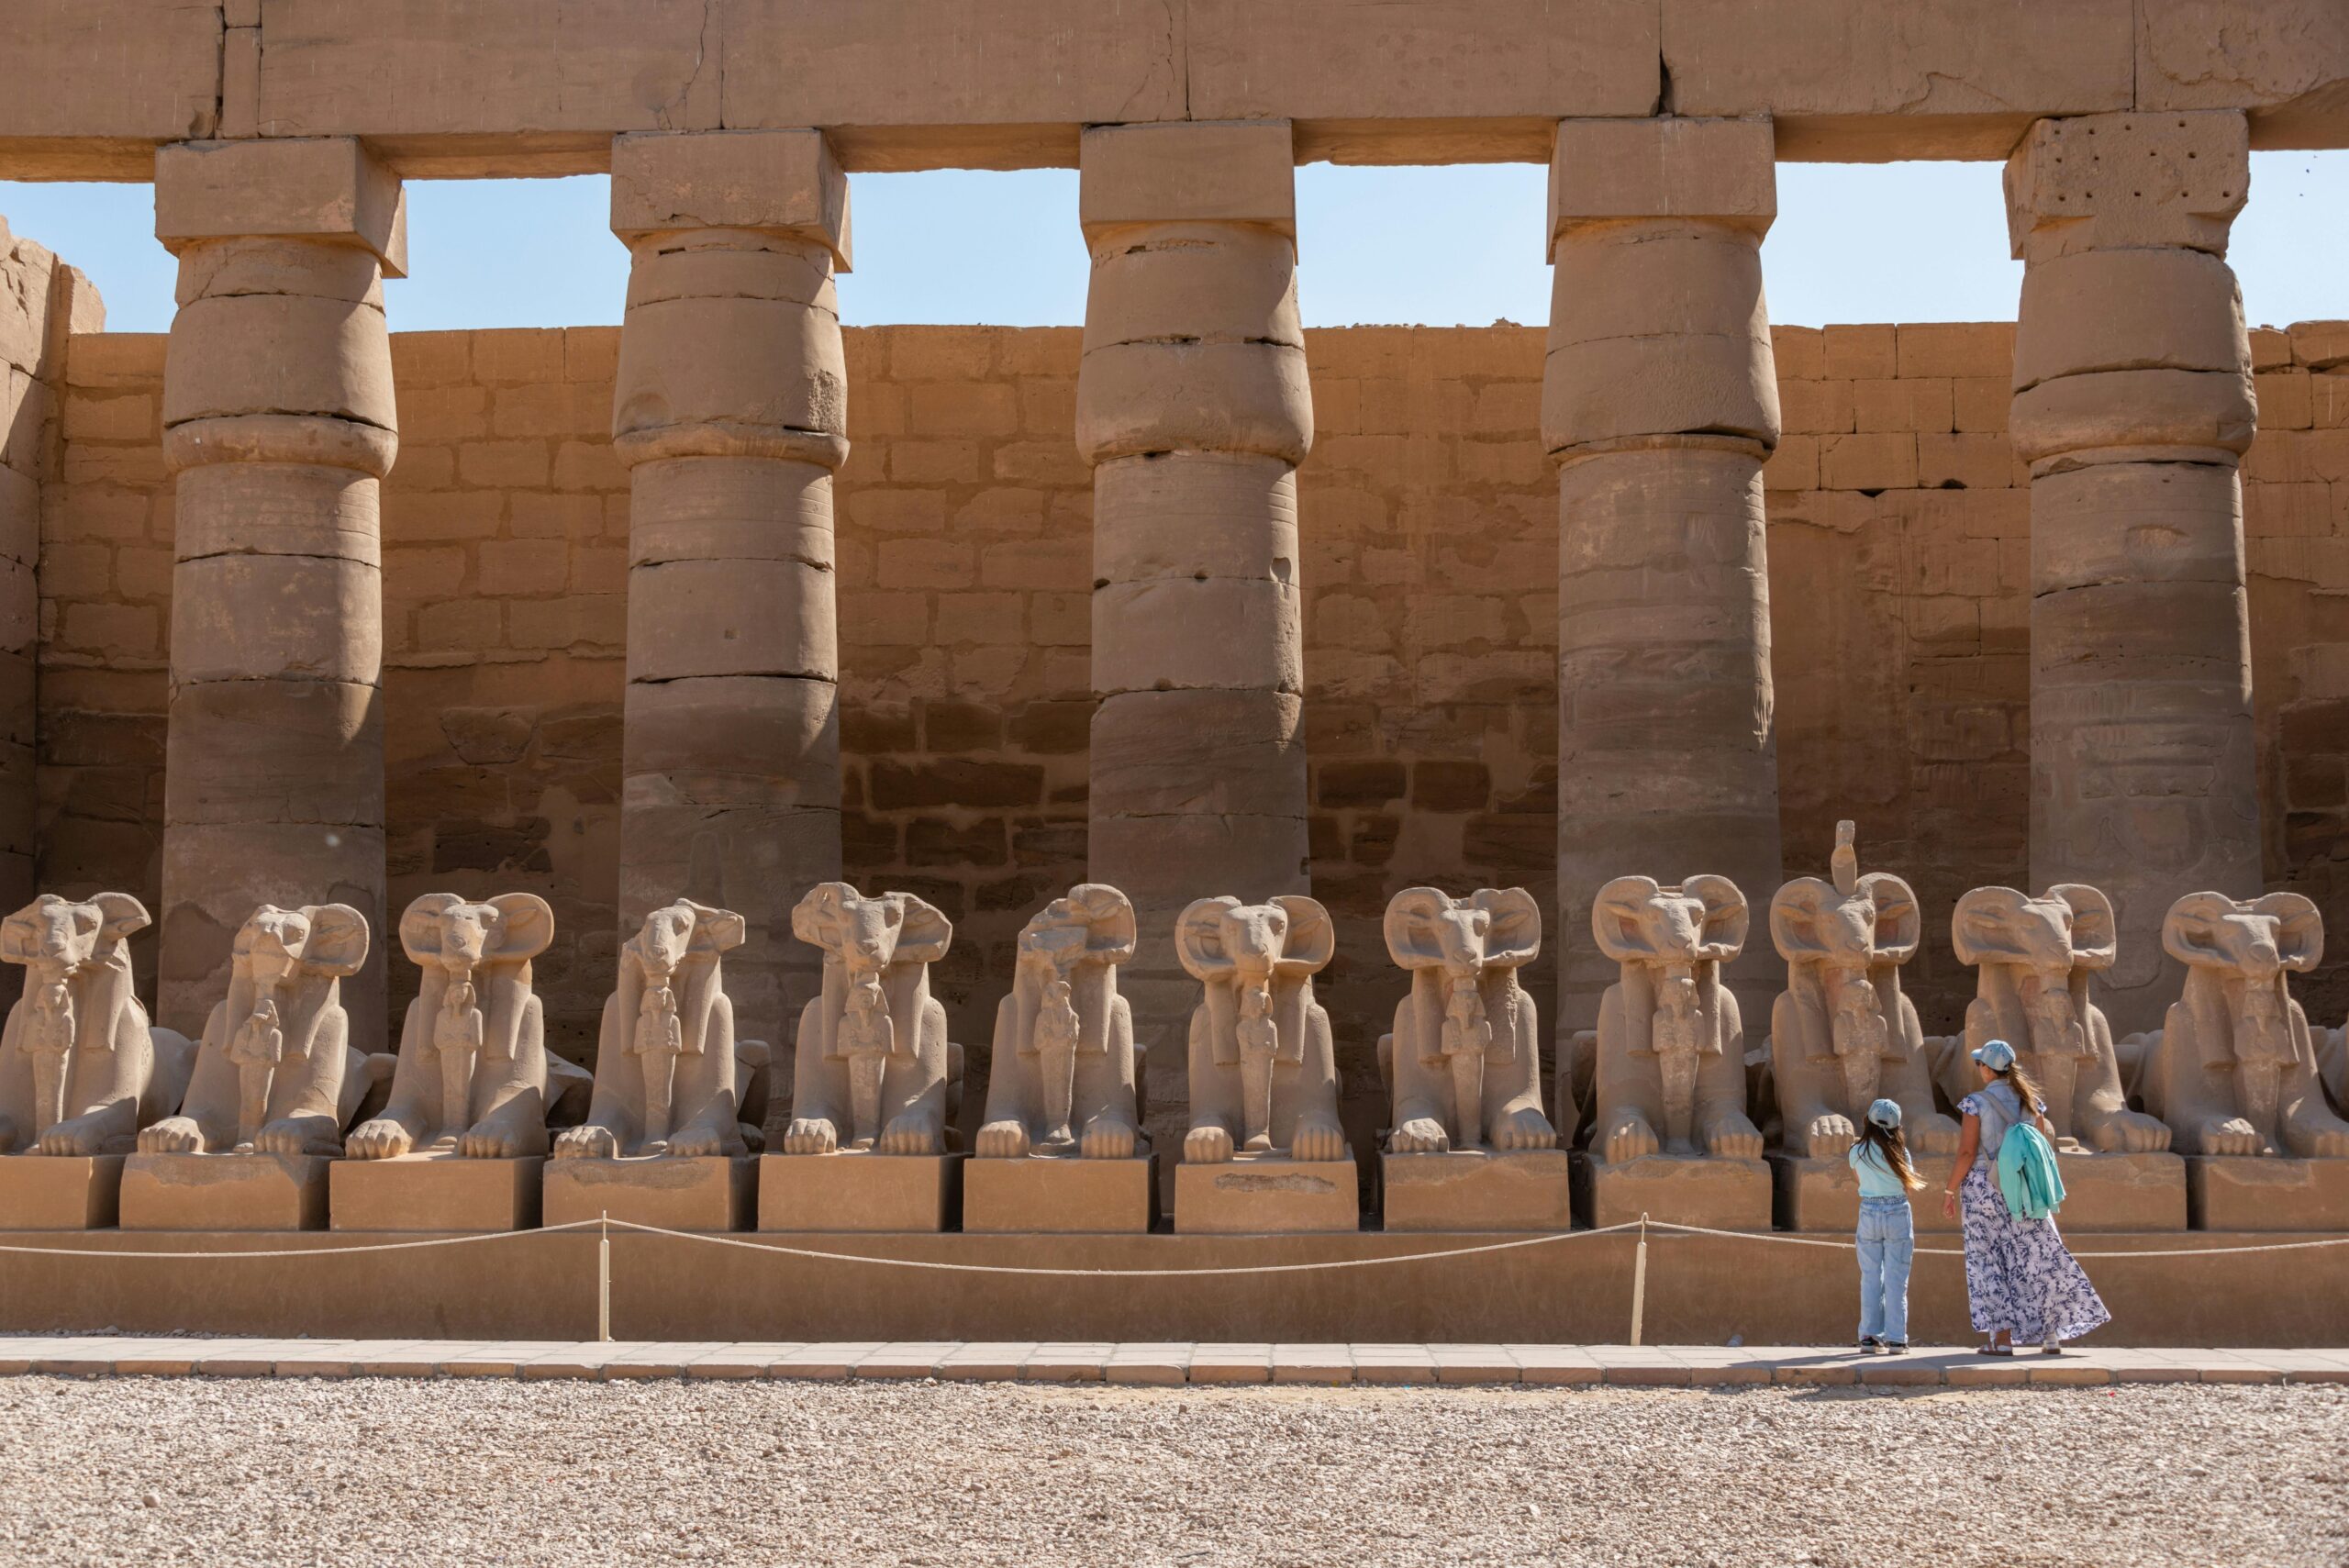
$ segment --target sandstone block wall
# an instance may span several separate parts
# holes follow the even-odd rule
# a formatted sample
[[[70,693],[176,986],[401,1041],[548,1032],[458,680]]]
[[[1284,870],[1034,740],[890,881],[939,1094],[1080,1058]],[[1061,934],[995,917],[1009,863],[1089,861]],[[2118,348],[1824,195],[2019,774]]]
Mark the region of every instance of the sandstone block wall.
[[[1300,474],[1314,887],[1341,923],[1341,954],[1322,981],[1353,1106],[1375,1100],[1375,1043],[1404,987],[1379,945],[1377,915],[1400,886],[1522,884],[1548,902],[1554,884],[1556,487],[1538,435],[1542,330],[1341,328],[1308,333],[1318,440]],[[846,873],[862,886],[918,891],[958,921],[957,942],[933,981],[977,1061],[1022,922],[1085,868],[1092,479],[1071,439],[1079,334],[1073,329],[890,327],[847,334],[852,451],[838,485]],[[1856,817],[1871,862],[1908,874],[1925,899],[1930,937],[1908,980],[1930,1030],[1954,1027],[1972,986],[1946,953],[1947,911],[1968,885],[2026,877],[2027,496],[2004,434],[2011,327],[1932,324],[1776,330],[1785,438],[1767,469],[1784,839],[1790,871],[1823,869],[1838,816]],[[539,892],[554,903],[562,935],[538,969],[556,1048],[584,1056],[613,971],[627,483],[607,445],[617,328],[395,335],[402,450],[384,497],[391,906],[428,889]],[[158,446],[161,337],[77,335],[65,365],[58,481],[46,489],[40,586],[40,886],[156,893],[173,504]],[[2269,881],[2315,896],[2342,939],[2307,992],[2317,1018],[2349,1014],[2349,325],[2254,333],[2263,428],[2244,469]],[[1547,1008],[1557,943],[1588,934],[1555,931],[1526,984]],[[415,972],[392,965],[396,1009]]]

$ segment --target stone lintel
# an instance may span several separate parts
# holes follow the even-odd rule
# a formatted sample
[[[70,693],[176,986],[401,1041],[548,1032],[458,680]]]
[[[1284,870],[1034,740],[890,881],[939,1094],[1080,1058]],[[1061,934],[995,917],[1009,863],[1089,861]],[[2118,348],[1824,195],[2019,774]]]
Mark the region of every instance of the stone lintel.
[[[2007,161],[2004,177],[2011,251],[2016,259],[2037,261],[2083,250],[2182,247],[2224,256],[2231,223],[2245,203],[2249,182],[2249,121],[2239,111],[2184,111],[2155,113],[2111,113],[2036,120]]]
[[[1640,218],[1684,218],[1719,221],[1765,233],[1776,215],[1774,124],[1769,118],[1694,118],[1667,117],[1643,119],[1565,119],[1558,122],[1551,168],[1548,230],[1552,252],[1563,233],[1583,224]]]
[[[1130,224],[1193,221],[1255,224],[1295,238],[1294,139],[1288,120],[1268,120],[1097,126],[1084,131],[1080,150],[1080,221],[1089,240],[1104,229]]]
[[[840,272],[851,270],[850,196],[844,173],[825,134],[813,128],[630,134],[617,136],[612,144],[611,228],[626,242],[651,234],[705,228],[725,228],[780,231],[828,247]]]
[[[303,138],[229,141],[189,141],[165,144],[156,150],[154,176],[157,239],[175,253],[189,243],[237,238],[350,239],[377,255],[387,277],[406,276],[406,232],[404,186],[398,177],[355,138]]]

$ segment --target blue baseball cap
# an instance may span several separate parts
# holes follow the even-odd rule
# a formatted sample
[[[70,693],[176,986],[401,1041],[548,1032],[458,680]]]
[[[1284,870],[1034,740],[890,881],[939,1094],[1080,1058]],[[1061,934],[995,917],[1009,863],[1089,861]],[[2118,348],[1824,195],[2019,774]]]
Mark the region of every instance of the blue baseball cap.
[[[2012,1067],[2016,1061],[2016,1051],[2010,1043],[1999,1039],[1993,1039],[1970,1053],[1972,1060],[1994,1072],[2003,1073]]]
[[[1902,1110],[1898,1103],[1888,1098],[1878,1098],[1870,1105],[1866,1114],[1868,1121],[1879,1128],[1887,1130],[1897,1130],[1902,1124]]]

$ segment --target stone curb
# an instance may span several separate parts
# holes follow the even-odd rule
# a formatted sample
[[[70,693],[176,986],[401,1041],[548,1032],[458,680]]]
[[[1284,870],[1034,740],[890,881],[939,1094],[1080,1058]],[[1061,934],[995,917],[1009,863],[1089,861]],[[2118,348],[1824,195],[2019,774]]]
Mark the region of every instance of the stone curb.
[[[1991,1359],[1956,1352],[1880,1358],[1799,1348],[1733,1351],[1710,1348],[1528,1346],[848,1343],[774,1345],[586,1343],[568,1346],[431,1341],[228,1343],[198,1340],[123,1340],[117,1349],[97,1339],[0,1340],[0,1376],[371,1377],[615,1381],[731,1379],[1103,1383],[1152,1386],[1243,1387],[1270,1385],[1715,1387],[1765,1385],[1862,1388],[2084,1386],[2162,1383],[2349,1385],[2349,1351],[2132,1350]]]

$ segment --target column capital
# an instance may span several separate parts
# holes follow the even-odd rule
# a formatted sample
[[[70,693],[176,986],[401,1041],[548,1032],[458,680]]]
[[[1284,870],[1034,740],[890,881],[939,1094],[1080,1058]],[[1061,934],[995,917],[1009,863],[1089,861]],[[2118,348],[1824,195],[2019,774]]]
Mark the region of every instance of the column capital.
[[[1294,139],[1287,119],[1097,126],[1083,132],[1080,150],[1080,221],[1089,240],[1105,229],[1130,224],[1190,221],[1243,223],[1268,228],[1295,239]]]
[[[158,147],[155,168],[156,236],[175,255],[187,244],[230,239],[274,237],[352,242],[377,256],[386,277],[406,276],[406,234],[404,186],[396,174],[353,137],[175,142]]]
[[[707,228],[726,228],[778,232],[826,247],[841,272],[851,269],[850,206],[846,176],[823,132],[809,128],[760,130],[628,133],[615,138],[612,150],[611,228],[630,244],[648,235]]]
[[[1666,117],[1642,119],[1582,118],[1558,121],[1549,185],[1548,243],[1553,255],[1561,235],[1582,225],[1631,219],[1699,219],[1765,232],[1776,217],[1774,123],[1767,117],[1724,119]]]
[[[2037,262],[2089,250],[2188,249],[2224,256],[2231,224],[2244,204],[2250,178],[2247,118],[2237,110],[2104,114],[2036,120],[2007,161],[2004,177],[2011,250],[2016,259]]]

